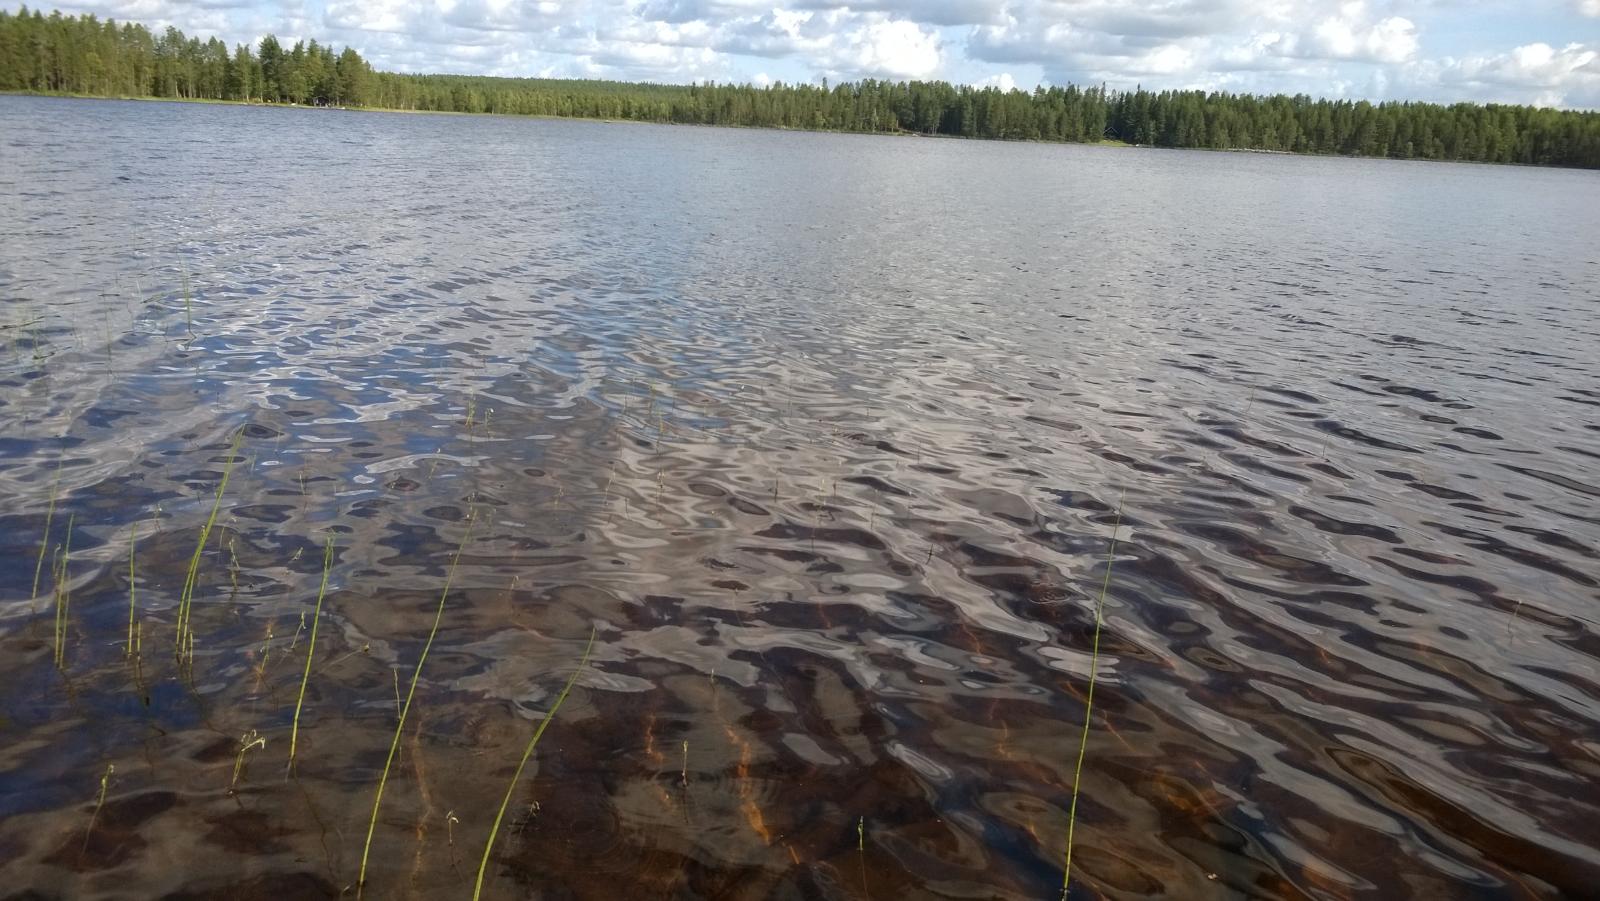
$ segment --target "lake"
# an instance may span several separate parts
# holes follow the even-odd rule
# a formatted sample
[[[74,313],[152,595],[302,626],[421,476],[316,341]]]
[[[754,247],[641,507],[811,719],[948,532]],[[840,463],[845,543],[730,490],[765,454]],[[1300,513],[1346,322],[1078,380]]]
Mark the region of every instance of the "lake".
[[[0,97],[0,850],[8,898],[353,896],[371,829],[366,897],[469,897],[502,800],[483,898],[1058,898],[1090,675],[1096,680],[1073,834],[1072,898],[1592,897],[1600,868],[1600,174],[1563,170],[538,120]],[[518,762],[574,672],[578,678],[514,783]]]

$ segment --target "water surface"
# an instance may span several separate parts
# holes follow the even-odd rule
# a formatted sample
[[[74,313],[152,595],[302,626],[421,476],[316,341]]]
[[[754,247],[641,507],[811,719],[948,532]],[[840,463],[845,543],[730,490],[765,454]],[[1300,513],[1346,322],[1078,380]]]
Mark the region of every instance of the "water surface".
[[[461,553],[374,832],[368,897],[467,897],[495,809],[526,743],[596,630],[595,652],[524,773],[489,867],[486,897],[687,898],[1038,898],[1058,895],[1100,586],[1106,614],[1077,821],[1074,898],[1588,898],[1600,882],[1600,317],[1600,178],[1573,171],[568,122],[0,97],[0,854],[8,897],[314,897],[354,891],[374,790],[455,553]],[[192,674],[174,664],[175,619],[188,569],[225,472],[228,482],[197,573]],[[335,546],[292,779],[284,774],[325,541]],[[130,544],[140,654],[128,655]],[[68,597],[59,668],[54,616]]]

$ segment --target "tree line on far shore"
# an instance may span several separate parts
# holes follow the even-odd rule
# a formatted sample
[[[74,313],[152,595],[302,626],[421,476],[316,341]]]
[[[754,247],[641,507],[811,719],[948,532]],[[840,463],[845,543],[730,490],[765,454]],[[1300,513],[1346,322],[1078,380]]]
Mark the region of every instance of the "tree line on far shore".
[[[599,81],[408,74],[374,71],[355,49],[300,41],[287,49],[270,35],[253,47],[187,37],[174,27],[157,34],[140,25],[24,9],[14,14],[0,11],[0,90],[114,96],[224,100],[449,112],[560,116],[695,124],[961,136],[996,139],[1092,142],[1106,139],[1169,147],[1256,150],[1600,168],[1600,113],[1507,105],[1351,101],[1193,91],[1109,90],[1103,87],[1047,87],[1029,92],[925,82],[858,81],[835,84],[665,85]]]
[[[101,20],[93,15],[65,16],[58,11],[47,15],[24,7],[15,15],[0,10],[0,90],[116,97],[144,97],[359,106],[368,105],[367,88],[373,71],[353,47],[336,54],[332,48],[312,41],[284,49],[275,37],[265,36],[256,48],[240,45],[231,50],[216,37],[203,42],[171,27],[157,34],[138,24]]]

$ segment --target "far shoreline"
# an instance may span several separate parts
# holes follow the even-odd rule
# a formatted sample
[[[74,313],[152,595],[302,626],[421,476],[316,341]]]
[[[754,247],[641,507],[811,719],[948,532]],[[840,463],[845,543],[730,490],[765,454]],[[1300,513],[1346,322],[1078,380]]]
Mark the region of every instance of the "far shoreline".
[[[893,138],[922,138],[993,143],[1240,154],[1316,159],[1334,159],[1404,163],[1425,163],[1572,171],[1594,171],[1585,167],[1548,163],[1499,162],[1456,159],[1432,159],[1250,148],[1171,147],[1155,144],[1136,144],[1108,137],[1097,141],[1066,141],[1025,138],[999,138],[905,131],[876,131],[667,121],[662,120],[443,110],[408,109],[370,106],[327,106],[251,100],[90,94],[31,90],[0,90],[0,95],[73,100],[88,100],[211,105],[287,110],[511,119],[703,128],[805,134],[827,134]]]

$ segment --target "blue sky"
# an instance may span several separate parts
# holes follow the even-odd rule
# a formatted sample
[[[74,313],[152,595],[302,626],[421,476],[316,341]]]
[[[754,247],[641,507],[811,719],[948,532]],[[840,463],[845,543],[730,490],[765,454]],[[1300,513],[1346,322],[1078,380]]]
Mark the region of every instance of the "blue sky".
[[[1600,109],[1600,0],[1069,0],[805,0],[785,5],[759,0],[131,0],[71,0],[59,8],[250,42],[271,31],[283,39],[311,38],[354,46],[379,67],[398,70],[666,81],[806,81],[866,78],[930,78],[1031,88],[1036,84],[1105,83],[1115,87],[1194,88],[1392,99],[1499,101]]]

